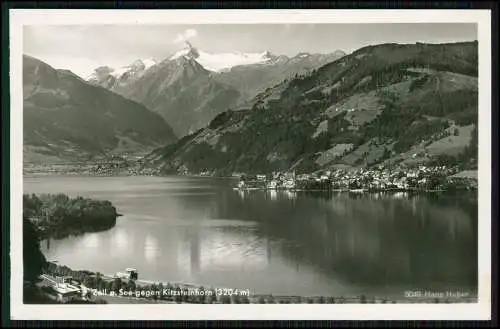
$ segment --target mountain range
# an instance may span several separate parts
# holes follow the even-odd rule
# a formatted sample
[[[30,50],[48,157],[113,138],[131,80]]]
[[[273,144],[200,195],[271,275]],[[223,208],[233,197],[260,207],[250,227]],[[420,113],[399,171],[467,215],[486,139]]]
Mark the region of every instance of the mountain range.
[[[229,110],[221,113],[206,126],[182,138],[178,142],[155,150],[145,158],[145,166],[166,173],[195,173],[205,171],[226,175],[236,172],[255,173],[282,170],[295,170],[302,172],[340,168],[369,167],[379,165],[459,164],[465,168],[475,168],[477,164],[478,74],[477,42],[441,44],[383,44],[361,48],[353,53],[315,69],[302,73],[266,89],[237,110]]]
[[[340,51],[329,54],[300,53],[292,57],[265,52],[249,54],[242,53],[210,54],[187,44],[185,48],[161,61],[142,59],[122,68],[99,67],[85,80],[66,70],[57,70],[32,57],[24,56],[23,69],[25,162],[43,158],[85,159],[101,155],[148,152],[142,162],[144,166],[162,173],[198,173],[206,170],[223,176],[238,172],[253,173],[288,170],[302,172],[383,165],[457,164],[469,170],[477,167],[478,73],[477,41],[441,44],[383,44],[364,47],[348,55]]]
[[[23,114],[24,162],[55,162],[88,159],[96,156],[116,153],[121,154],[138,150],[146,150],[173,142],[176,138],[170,126],[159,116],[140,104],[125,98],[104,88],[93,86],[68,70],[56,70],[47,64],[32,57],[23,55]]]
[[[227,53],[211,54],[197,49],[187,42],[183,49],[159,63],[149,60],[140,60],[126,67],[115,70],[108,67],[97,68],[87,82],[101,86],[144,105],[154,112],[162,116],[172,127],[176,135],[181,137],[205,126],[218,114],[229,109],[237,108],[249,101],[260,92],[283,80],[292,78],[296,75],[315,69],[344,55],[340,50],[330,54],[311,54],[303,53],[291,58],[283,55],[277,56],[269,52],[255,53]]]

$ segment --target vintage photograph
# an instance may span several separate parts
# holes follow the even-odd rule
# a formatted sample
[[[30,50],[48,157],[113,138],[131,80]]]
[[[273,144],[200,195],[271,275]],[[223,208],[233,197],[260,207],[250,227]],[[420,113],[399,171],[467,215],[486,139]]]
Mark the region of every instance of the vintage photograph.
[[[478,24],[471,22],[317,22],[201,24],[194,22],[170,24],[124,24],[111,22],[95,24],[27,24],[22,27],[22,73],[22,201],[22,303],[26,305],[49,304],[204,304],[478,304],[479,288],[479,221],[490,219],[478,215],[479,113],[479,47]]]

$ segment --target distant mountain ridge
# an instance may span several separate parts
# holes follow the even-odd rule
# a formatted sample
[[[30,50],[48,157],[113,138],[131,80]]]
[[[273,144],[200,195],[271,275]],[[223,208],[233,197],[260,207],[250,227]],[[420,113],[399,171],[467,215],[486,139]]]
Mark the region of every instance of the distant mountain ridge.
[[[260,53],[231,53],[211,54],[198,49],[186,41],[185,48],[161,62],[139,70],[124,69],[118,72],[127,72],[118,77],[115,71],[106,67],[97,68],[89,82],[104,87],[132,100],[139,102],[160,115],[172,126],[177,136],[181,137],[205,126],[218,114],[229,109],[237,109],[260,92],[283,80],[291,78],[297,74],[307,72],[339,58],[345,54],[339,51],[327,55],[302,53],[292,58],[282,55],[278,56],[267,51]]]
[[[137,79],[149,69],[158,63],[153,59],[139,59],[128,65],[118,69],[114,69],[108,66],[103,66],[96,68],[92,74],[86,79],[89,83],[103,87],[112,90]]]
[[[25,162],[35,162],[39,160],[79,160],[112,153],[132,153],[167,144],[176,140],[171,128],[160,117],[140,104],[97,86],[92,86],[68,70],[57,70],[37,59],[23,55],[23,125]]]
[[[174,60],[183,57],[194,59],[207,70],[215,72],[223,71],[239,65],[250,65],[260,63],[267,63],[272,62],[274,58],[272,54],[268,51],[259,53],[243,53],[239,52],[221,53],[212,54],[196,49],[190,42],[186,41],[183,49],[170,57],[169,60]]]
[[[224,175],[240,172],[253,173],[288,170],[307,172],[337,168],[371,167],[377,165],[398,165],[409,166],[422,164],[453,163],[468,169],[477,167],[478,73],[477,41],[445,44],[384,44],[366,47],[332,62],[266,89],[237,111],[227,111],[220,114],[204,128],[182,138],[176,143],[156,150],[147,157],[145,166],[164,173],[194,173],[209,171]]]
[[[212,78],[211,72],[207,70],[194,59],[182,56],[172,60],[168,59],[156,65],[130,84],[116,87],[112,90],[117,93],[142,104],[154,112],[162,116],[172,127],[177,136],[183,136],[204,126],[219,113],[236,105],[240,96],[239,91],[232,87],[219,82]]]
[[[292,79],[298,75],[305,74],[326,64],[339,59],[346,55],[345,52],[339,50],[328,54],[320,54],[300,53],[293,57],[288,57],[284,55],[278,56],[268,53],[269,61],[261,63],[257,63],[249,65],[243,65],[235,66],[226,71],[214,74],[214,78],[221,82],[232,86],[239,90],[242,94],[240,104],[244,104],[255,97],[259,93],[284,81],[285,80]]]

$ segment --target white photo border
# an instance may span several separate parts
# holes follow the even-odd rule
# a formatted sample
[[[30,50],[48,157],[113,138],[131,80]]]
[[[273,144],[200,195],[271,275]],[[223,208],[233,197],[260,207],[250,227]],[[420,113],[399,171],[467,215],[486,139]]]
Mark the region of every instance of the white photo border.
[[[10,304],[12,320],[244,320],[420,320],[491,320],[491,112],[491,10],[261,10],[89,10],[9,9],[10,49],[10,184],[11,188],[10,203],[10,246],[11,268]],[[479,77],[478,81],[479,99],[478,139],[479,143],[478,168],[479,191],[478,196],[478,263],[478,303],[454,304],[207,304],[175,304],[153,305],[149,304],[117,305],[27,305],[22,302],[23,281],[22,244],[23,136],[22,58],[23,50],[23,25],[109,25],[111,21],[112,25],[127,24],[163,25],[168,24],[283,24],[356,23],[476,23],[478,33]]]

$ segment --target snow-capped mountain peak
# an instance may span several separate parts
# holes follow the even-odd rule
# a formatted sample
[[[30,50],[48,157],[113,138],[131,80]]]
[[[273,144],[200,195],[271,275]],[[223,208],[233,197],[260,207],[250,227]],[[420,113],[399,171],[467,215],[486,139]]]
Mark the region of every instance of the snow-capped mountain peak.
[[[190,58],[195,59],[199,58],[200,55],[197,49],[192,46],[192,44],[187,41],[185,41],[185,43],[184,48],[176,53],[172,56],[171,55],[170,60],[174,60],[179,58],[184,57],[188,59]]]
[[[106,81],[107,84],[109,81],[120,80],[124,80],[130,77],[136,77],[142,75],[146,71],[157,64],[155,60],[151,58],[147,58],[145,59],[139,59],[128,65],[115,69],[107,66],[103,66],[96,69],[94,71],[87,79],[89,81],[100,84],[102,81]]]
[[[158,63],[153,59],[147,58],[149,59],[139,59],[133,62],[132,64],[122,67],[111,72],[111,75],[115,77],[116,78],[120,78],[125,74],[135,75],[139,73],[141,73],[147,70]]]
[[[170,57],[170,60],[174,60],[183,57],[189,58],[195,60],[206,69],[215,72],[225,71],[235,66],[265,63],[271,60],[275,56],[268,51],[260,53],[246,53],[236,52],[212,54],[196,49],[193,45],[186,41],[185,47]]]

